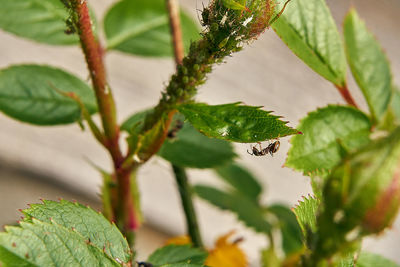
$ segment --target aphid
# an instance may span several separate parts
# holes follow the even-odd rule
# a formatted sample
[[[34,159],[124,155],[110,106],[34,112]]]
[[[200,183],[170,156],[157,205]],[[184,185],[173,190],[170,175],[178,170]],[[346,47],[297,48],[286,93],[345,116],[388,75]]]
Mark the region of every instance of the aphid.
[[[150,263],[142,262],[137,262],[138,267],[151,267],[154,266]]]
[[[175,124],[175,127],[170,130],[169,131],[167,135],[168,138],[172,139],[176,137],[178,131],[182,129],[184,124],[181,120],[177,120]]]
[[[63,32],[68,35],[76,33],[76,30],[73,22],[71,18],[69,18],[65,21],[66,23],[67,29]]]
[[[261,143],[259,143],[258,142],[260,150],[259,148],[258,150],[256,146],[251,146],[251,151],[250,153],[248,149],[247,151],[250,155],[259,156],[264,156],[268,154],[272,155],[271,156],[278,151],[280,146],[280,142],[279,141],[275,141],[267,146],[268,147],[264,148],[261,147]]]

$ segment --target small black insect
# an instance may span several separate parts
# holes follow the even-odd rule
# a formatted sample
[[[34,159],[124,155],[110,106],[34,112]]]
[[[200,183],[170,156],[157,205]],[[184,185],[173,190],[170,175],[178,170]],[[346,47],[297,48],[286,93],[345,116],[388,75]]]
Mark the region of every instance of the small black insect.
[[[247,151],[250,155],[259,156],[264,156],[268,154],[272,155],[271,156],[278,151],[280,146],[280,142],[279,141],[275,141],[267,146],[268,147],[264,148],[261,147],[261,143],[259,143],[258,142],[260,150],[259,148],[258,150],[256,146],[251,146],[251,151],[250,153],[248,149]]]
[[[150,263],[144,262],[137,262],[137,266],[140,267],[152,267],[154,266]]]
[[[168,138],[171,139],[175,138],[177,134],[178,131],[182,129],[184,124],[181,120],[177,120],[175,124],[175,127],[170,130],[169,131],[167,135]]]

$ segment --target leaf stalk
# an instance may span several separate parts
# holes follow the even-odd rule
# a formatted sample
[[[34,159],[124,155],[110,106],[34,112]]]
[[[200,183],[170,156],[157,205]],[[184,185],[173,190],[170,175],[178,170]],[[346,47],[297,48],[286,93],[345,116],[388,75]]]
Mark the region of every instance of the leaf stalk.
[[[348,88],[347,84],[342,85],[344,86],[335,85],[335,86],[338,90],[341,95],[346,102],[348,104],[358,109],[359,109],[350,92]]]

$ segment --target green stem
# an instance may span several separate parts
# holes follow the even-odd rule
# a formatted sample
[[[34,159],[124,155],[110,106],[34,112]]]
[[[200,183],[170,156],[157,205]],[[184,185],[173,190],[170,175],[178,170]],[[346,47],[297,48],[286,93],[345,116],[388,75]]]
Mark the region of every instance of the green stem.
[[[196,247],[202,248],[203,246],[194,206],[192,199],[192,191],[184,168],[174,165],[172,165],[178,187],[186,219],[187,231],[193,243]],[[179,11],[179,7],[178,0],[166,0],[170,24],[170,28],[172,37],[172,44],[174,49],[175,61],[177,67],[183,64],[184,52],[181,26],[180,24]]]
[[[174,165],[172,165],[178,187],[181,199],[181,200],[185,215],[187,228],[187,231],[195,247],[203,248],[203,243],[201,237],[200,231],[198,225],[196,214],[192,199],[192,190],[190,185],[184,168]]]
[[[273,250],[275,249],[275,244],[272,232],[270,232],[272,231],[268,232],[267,236],[269,241],[269,248]]]

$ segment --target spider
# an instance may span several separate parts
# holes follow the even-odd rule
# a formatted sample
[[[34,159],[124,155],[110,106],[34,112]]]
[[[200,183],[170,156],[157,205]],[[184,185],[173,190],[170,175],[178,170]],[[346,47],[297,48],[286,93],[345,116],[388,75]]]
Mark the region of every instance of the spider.
[[[264,148],[261,147],[261,143],[258,143],[260,148],[258,150],[256,146],[249,146],[251,147],[251,151],[250,153],[248,149],[247,151],[250,155],[259,156],[264,156],[268,154],[268,152],[271,156],[278,151],[280,146],[280,142],[279,141],[275,141],[267,146],[268,147]]]

